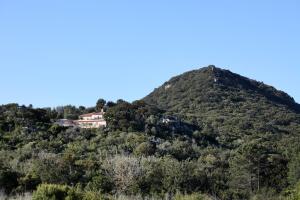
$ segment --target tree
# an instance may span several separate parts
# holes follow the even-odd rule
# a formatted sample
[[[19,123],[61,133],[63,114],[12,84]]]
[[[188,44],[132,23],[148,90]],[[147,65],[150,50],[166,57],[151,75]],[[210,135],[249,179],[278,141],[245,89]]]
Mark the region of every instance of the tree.
[[[155,145],[149,142],[144,142],[142,143],[136,147],[136,149],[134,151],[135,154],[139,156],[150,156],[154,154],[155,152]]]
[[[19,175],[18,173],[10,170],[11,169],[3,168],[1,166],[0,173],[0,188],[4,190],[6,194],[10,194],[18,185],[18,181]]]
[[[111,172],[117,188],[119,192],[131,193],[135,193],[139,192],[138,190],[138,186],[139,180],[142,174],[143,174],[141,165],[140,160],[139,158],[124,156],[117,156],[109,160],[107,160],[107,165],[108,169],[112,170]]]
[[[74,120],[79,118],[78,117],[80,114],[79,110],[74,106],[70,105],[66,105],[68,106],[64,106],[64,118],[66,119],[70,119]]]
[[[97,101],[96,106],[96,111],[101,111],[104,107],[106,103],[107,102],[103,99],[101,98]]]
[[[100,172],[101,173],[97,173],[87,185],[86,189],[93,191],[100,191],[102,193],[107,193],[111,192],[114,186],[113,183],[113,181],[109,175],[108,177],[106,173]]]
[[[289,181],[290,184],[293,185],[297,183],[300,179],[300,152],[296,154],[291,160],[288,167],[289,167],[288,177]]]
[[[250,194],[252,191],[252,181],[253,177],[256,177],[256,173],[255,175],[251,170],[250,161],[242,154],[238,152],[233,156],[231,157],[230,162],[230,176],[229,187],[233,189],[232,194],[232,198],[235,199],[241,199],[248,198]]]
[[[109,101],[106,103],[106,107],[110,108],[111,107],[115,106],[117,104],[111,101]]]

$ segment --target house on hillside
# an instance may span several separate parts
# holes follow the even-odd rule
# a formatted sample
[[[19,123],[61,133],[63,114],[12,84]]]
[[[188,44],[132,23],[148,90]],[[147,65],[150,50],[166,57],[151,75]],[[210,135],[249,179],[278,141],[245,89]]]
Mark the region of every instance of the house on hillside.
[[[79,116],[79,120],[74,121],[78,127],[83,128],[87,128],[87,129],[91,128],[95,128],[106,127],[106,122],[104,118],[104,114],[106,114],[102,111],[100,112],[95,112],[82,115]]]

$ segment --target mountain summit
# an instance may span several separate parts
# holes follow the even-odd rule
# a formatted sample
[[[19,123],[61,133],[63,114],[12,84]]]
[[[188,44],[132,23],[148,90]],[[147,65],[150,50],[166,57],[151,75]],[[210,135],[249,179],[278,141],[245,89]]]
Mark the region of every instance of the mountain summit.
[[[218,133],[219,142],[224,143],[220,140],[225,140],[233,143],[240,140],[246,135],[252,135],[261,136],[269,133],[286,134],[295,133],[295,125],[300,131],[300,106],[287,94],[263,83],[242,76],[231,72],[231,71],[218,68],[214,66],[209,66],[198,70],[194,70],[172,78],[143,99],[150,104],[155,105],[171,114],[178,115],[182,118],[191,123],[195,123],[200,127],[211,127],[213,133]]]
[[[222,103],[220,104],[236,103],[246,101],[256,101],[259,99],[269,103],[274,103],[279,106],[284,106],[299,111],[300,109],[299,104],[296,103],[293,98],[284,92],[277,90],[273,87],[265,84],[242,76],[231,72],[231,71],[218,68],[211,64],[210,66],[184,73],[171,79],[165,83],[160,88],[156,89],[149,95],[145,99],[148,103],[157,105],[162,108],[174,110],[176,106],[183,107],[196,103]]]

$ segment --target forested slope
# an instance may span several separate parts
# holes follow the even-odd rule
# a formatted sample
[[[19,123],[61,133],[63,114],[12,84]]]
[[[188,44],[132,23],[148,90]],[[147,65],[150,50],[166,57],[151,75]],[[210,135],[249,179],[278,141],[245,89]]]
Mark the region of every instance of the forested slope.
[[[0,187],[7,194],[21,194],[27,192],[34,192],[33,196],[35,200],[51,198],[58,199],[141,199],[149,196],[155,199],[229,199],[299,199],[300,187],[300,120],[299,105],[287,94],[272,87],[213,66],[198,69],[173,78],[145,98],[131,103],[121,100],[109,103],[100,98],[94,108],[67,106],[53,109],[47,108],[40,109],[14,104],[0,105]],[[53,122],[60,118],[76,119],[80,114],[102,110],[106,111],[105,117],[108,127],[99,129],[85,129],[60,127]]]

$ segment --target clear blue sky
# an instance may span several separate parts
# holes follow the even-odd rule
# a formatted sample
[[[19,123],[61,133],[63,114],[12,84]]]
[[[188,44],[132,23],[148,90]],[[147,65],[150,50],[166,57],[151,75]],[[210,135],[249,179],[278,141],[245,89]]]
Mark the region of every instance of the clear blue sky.
[[[172,76],[193,69],[212,64],[267,83],[287,92],[300,103],[300,0],[294,0],[194,0],[153,0],[149,1],[133,0],[113,0],[109,1],[93,0],[78,1],[72,0],[0,0],[0,83],[1,87],[0,104],[14,102],[27,105],[31,103],[37,107],[64,105],[68,104],[92,106],[100,96],[108,100],[124,99],[130,101],[142,98]]]

